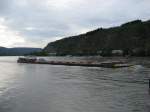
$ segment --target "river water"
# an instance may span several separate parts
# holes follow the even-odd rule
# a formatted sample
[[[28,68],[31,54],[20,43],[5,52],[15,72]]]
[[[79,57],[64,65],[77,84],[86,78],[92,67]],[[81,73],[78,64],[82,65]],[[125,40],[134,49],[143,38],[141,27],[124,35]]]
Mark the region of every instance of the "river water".
[[[115,69],[106,68],[86,67],[78,67],[50,65],[44,65],[22,64],[16,63],[17,57],[0,57],[0,112],[150,112],[150,96],[148,92],[148,79],[150,75],[150,69],[148,66],[140,65],[143,60],[146,62],[150,62],[149,59],[138,59],[139,64],[135,59],[131,60],[138,65],[132,66],[134,67]],[[101,61],[105,59],[97,58],[83,58],[69,57],[50,57],[49,60],[79,61],[86,60]]]

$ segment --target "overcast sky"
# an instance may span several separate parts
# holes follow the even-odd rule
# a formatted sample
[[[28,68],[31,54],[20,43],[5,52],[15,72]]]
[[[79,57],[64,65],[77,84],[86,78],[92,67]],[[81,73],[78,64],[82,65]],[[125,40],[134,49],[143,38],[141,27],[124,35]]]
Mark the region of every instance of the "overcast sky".
[[[68,36],[74,35],[82,33],[101,27],[110,27],[119,25],[124,22],[131,21],[137,19],[147,20],[150,19],[150,0],[0,0],[0,46],[9,47],[42,47],[46,46],[49,42]]]

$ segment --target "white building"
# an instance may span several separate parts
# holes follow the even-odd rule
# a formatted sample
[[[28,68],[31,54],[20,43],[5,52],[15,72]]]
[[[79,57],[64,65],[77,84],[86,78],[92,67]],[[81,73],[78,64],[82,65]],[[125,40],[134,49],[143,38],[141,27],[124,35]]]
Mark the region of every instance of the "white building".
[[[112,50],[112,55],[118,56],[122,56],[123,54],[123,50]]]

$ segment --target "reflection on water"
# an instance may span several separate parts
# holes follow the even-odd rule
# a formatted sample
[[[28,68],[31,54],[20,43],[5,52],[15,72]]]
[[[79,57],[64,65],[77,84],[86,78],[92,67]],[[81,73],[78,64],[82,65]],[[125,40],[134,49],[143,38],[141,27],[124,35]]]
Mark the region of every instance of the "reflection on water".
[[[144,66],[138,65],[129,68],[113,69],[100,68],[80,67],[61,66],[43,65],[21,64],[16,64],[16,57],[1,57],[0,60],[0,112],[149,112],[150,104],[150,97],[148,94],[148,80],[150,72],[149,68]],[[101,61],[105,59],[102,59],[80,58],[69,58],[69,56],[67,60],[74,60],[76,61],[87,60]],[[66,60],[60,57],[47,58],[50,60]]]

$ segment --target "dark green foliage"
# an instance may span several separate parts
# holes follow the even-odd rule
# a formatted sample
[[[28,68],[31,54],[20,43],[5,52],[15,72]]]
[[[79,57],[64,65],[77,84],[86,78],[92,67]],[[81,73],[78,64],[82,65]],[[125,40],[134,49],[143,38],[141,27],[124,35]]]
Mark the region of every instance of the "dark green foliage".
[[[16,48],[10,48],[0,47],[0,56],[20,56],[34,52],[39,52],[43,49],[39,48],[24,48],[22,47],[18,48],[20,47]]]
[[[113,55],[111,53],[112,50],[121,50],[125,53],[122,55],[145,56],[150,56],[150,21],[143,22],[140,20],[134,20],[136,21],[129,22],[122,25],[118,27],[116,27],[105,29],[101,28],[81,35],[71,37],[62,39],[48,44],[44,49],[44,51],[49,52],[54,52],[58,54],[56,55],[97,55],[99,54],[98,51],[102,51],[101,55],[105,56],[109,56]]]
[[[48,56],[49,54],[48,53],[44,51],[39,51],[41,52],[35,52],[28,54],[25,55],[39,56]]]

